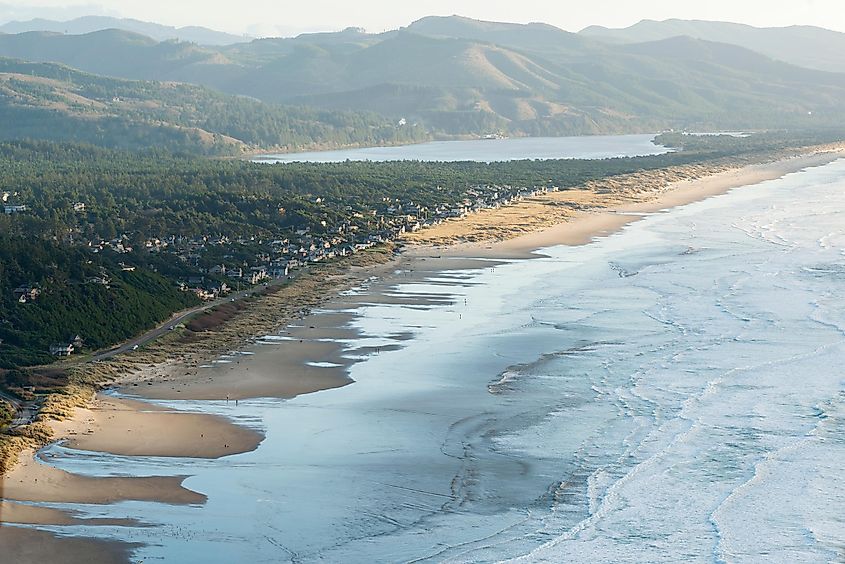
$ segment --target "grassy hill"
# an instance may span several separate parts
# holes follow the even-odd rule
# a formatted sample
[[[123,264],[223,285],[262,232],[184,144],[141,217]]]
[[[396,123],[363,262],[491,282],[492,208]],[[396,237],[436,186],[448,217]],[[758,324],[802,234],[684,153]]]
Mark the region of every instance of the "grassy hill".
[[[205,154],[234,154],[262,148],[296,149],[366,145],[416,141],[424,137],[424,130],[410,126],[400,127],[374,114],[279,106],[240,96],[225,95],[203,87],[183,83],[123,80],[92,75],[59,64],[21,62],[13,59],[0,59],[0,139],[17,139],[26,138],[83,142],[112,147],[127,148],[159,147]]]
[[[737,45],[794,65],[834,72],[845,72],[845,59],[841,56],[845,48],[845,34],[812,26],[793,26],[781,28],[759,28],[736,23],[670,19],[665,21],[645,20],[628,28],[614,29],[598,26],[591,26],[579,32],[583,37],[617,44],[655,41],[681,36]]]

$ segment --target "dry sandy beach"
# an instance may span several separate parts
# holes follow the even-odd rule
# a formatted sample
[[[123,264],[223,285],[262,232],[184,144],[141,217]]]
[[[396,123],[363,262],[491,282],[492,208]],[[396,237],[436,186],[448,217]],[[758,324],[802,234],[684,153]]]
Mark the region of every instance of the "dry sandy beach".
[[[348,350],[343,341],[353,336],[348,311],[361,303],[362,297],[348,291],[336,296],[336,289],[313,313],[291,309],[248,334],[249,321],[240,321],[240,342],[229,342],[225,348],[189,350],[122,375],[118,390],[139,400],[119,399],[102,394],[70,420],[53,424],[56,435],[69,448],[133,456],[175,456],[195,458],[217,458],[256,449],[262,440],[261,433],[217,416],[172,411],[141,400],[234,400],[263,397],[287,398],[349,385],[348,367],[358,359],[403,345],[409,334],[389,335],[390,347]],[[473,259],[514,259],[535,256],[535,250],[555,245],[579,245],[615,231],[642,216],[723,193],[731,189],[776,178],[804,168],[826,164],[845,155],[843,147],[827,147],[773,162],[718,170],[683,171],[687,178],[679,181],[677,174],[646,173],[528,199],[504,208],[483,211],[460,221],[451,221],[408,237],[409,248],[397,259],[383,267],[361,270],[343,288],[356,284],[377,285],[379,299],[387,303],[397,299],[390,287],[405,276],[422,277],[440,270],[491,264]],[[205,497],[182,486],[184,477],[94,478],[73,475],[41,464],[31,452],[0,482],[1,518],[4,523],[74,525],[73,514],[13,502],[111,503],[123,500],[143,500],[174,504],[203,503]],[[42,531],[0,526],[0,545],[16,547],[13,562],[41,562],[60,553],[68,558],[62,561],[125,562],[130,546],[83,539],[64,540]],[[415,298],[422,308],[437,297],[421,295]]]
[[[409,235],[407,240],[422,246],[433,246],[444,252],[461,256],[485,256],[499,258],[529,258],[538,249],[558,245],[581,245],[614,232],[645,215],[691,203],[741,187],[779,178],[802,169],[827,164],[845,155],[845,147],[827,146],[821,148],[788,156],[772,162],[742,166],[723,166],[713,169],[697,166],[676,167],[665,171],[651,171],[593,183],[581,189],[560,191],[526,199],[510,206],[482,211],[459,221],[448,221],[431,229]]]

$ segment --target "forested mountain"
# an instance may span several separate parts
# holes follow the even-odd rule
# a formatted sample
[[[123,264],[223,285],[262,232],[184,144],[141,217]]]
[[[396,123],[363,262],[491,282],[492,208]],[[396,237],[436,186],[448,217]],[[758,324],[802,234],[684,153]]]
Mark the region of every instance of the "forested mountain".
[[[845,75],[809,70],[779,62],[739,46],[692,40],[640,45],[611,45],[542,24],[501,24],[451,17],[422,19],[399,31],[371,35],[356,29],[284,39],[267,39],[217,48],[174,42],[158,42],[134,33],[112,30],[77,36],[37,33],[0,36],[0,55],[38,61],[57,61],[90,72],[133,79],[191,82],[273,103],[315,106],[334,110],[369,111],[446,134],[479,134],[502,129],[512,134],[547,135],[653,130],[663,128],[759,128],[845,122],[845,115],[838,100],[845,99]]]
[[[664,21],[644,20],[628,28],[612,29],[600,26],[591,26],[579,32],[582,36],[611,43],[635,43],[661,40],[679,36],[683,36],[741,46],[782,61],[804,67],[835,72],[845,72],[845,34],[812,26],[794,26],[779,28],[760,28],[736,23],[673,19]]]
[[[246,150],[277,147],[283,149],[336,147],[418,141],[426,137],[423,130],[411,125],[400,126],[374,114],[279,106],[240,96],[225,95],[204,87],[181,83],[121,80],[84,73],[62,65],[45,63],[27,63],[11,59],[0,59],[0,139],[32,138],[59,141],[78,141],[119,148],[158,147],[211,155],[238,154]]]
[[[26,21],[12,21],[0,26],[0,32],[16,34],[33,31],[43,31],[76,35],[111,29],[125,30],[145,35],[159,41],[175,40],[191,42],[203,45],[227,45],[247,41],[249,37],[235,35],[197,26],[189,26],[179,28],[133,19],[104,16],[84,16],[66,21],[59,21],[38,18]]]

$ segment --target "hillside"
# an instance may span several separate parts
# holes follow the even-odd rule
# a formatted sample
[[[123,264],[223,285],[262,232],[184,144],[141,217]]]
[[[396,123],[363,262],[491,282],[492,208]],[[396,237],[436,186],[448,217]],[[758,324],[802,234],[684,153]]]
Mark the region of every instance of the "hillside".
[[[248,98],[221,94],[204,87],[170,82],[132,81],[100,77],[55,64],[27,63],[12,59],[0,59],[0,139],[28,138],[91,143],[110,147],[133,148],[157,147],[207,154],[237,154],[249,149],[270,148],[295,149],[384,144],[419,140],[424,132],[411,126],[398,127],[377,115],[272,105]]]
[[[695,38],[741,46],[794,65],[834,72],[845,72],[845,59],[841,56],[845,48],[845,34],[813,26],[793,26],[781,28],[759,28],[736,23],[673,19],[664,21],[645,20],[625,29],[611,29],[599,26],[591,26],[579,32],[582,37],[613,43],[634,43],[660,40],[683,35]]]
[[[673,39],[637,44],[608,44],[542,24],[503,24],[450,17],[426,18],[397,31],[370,35],[354,27],[337,33],[309,34],[290,39],[266,39],[224,47],[201,47],[191,43],[159,42],[131,32],[111,30],[75,36],[40,33],[0,35],[0,55],[36,61],[55,61],[93,73],[132,79],[187,82],[276,104],[319,107],[334,112],[371,112],[385,116],[384,123],[407,122],[438,133],[475,135],[501,130],[513,135],[555,135],[645,131],[669,128],[758,128],[845,123],[845,114],[838,100],[845,98],[845,75],[801,68],[736,45],[701,40]],[[213,131],[252,143],[229,131]]]
[[[84,16],[66,21],[60,21],[44,19],[36,19],[25,21],[15,21],[0,25],[0,32],[15,34],[37,31],[77,35],[112,29],[122,30],[142,34],[159,41],[177,40],[196,43],[200,45],[228,45],[241,42],[250,41],[249,37],[235,35],[197,26],[191,26],[178,28],[159,24],[132,19],[103,16]]]
[[[220,58],[214,52],[189,43],[161,42],[137,33],[112,29],[81,35],[66,35],[59,33],[38,31],[15,34],[0,35],[0,56],[36,62],[57,62],[88,72],[109,76],[132,79],[157,80],[168,80],[174,78],[174,73],[183,73],[194,65],[212,65]]]

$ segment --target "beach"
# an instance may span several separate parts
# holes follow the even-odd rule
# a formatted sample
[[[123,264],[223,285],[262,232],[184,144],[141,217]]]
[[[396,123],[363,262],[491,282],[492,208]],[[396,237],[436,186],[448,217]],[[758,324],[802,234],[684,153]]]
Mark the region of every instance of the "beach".
[[[448,247],[460,254],[478,254],[503,258],[527,258],[537,249],[558,245],[583,245],[600,236],[605,236],[646,215],[679,206],[724,193],[733,188],[761,183],[804,168],[824,165],[843,156],[843,147],[827,146],[809,151],[801,151],[767,162],[753,164],[729,163],[706,167],[691,165],[633,174],[594,182],[582,189],[565,190],[532,197],[499,209],[483,210],[464,219],[448,221],[431,229],[410,234],[407,240],[422,246]]]
[[[710,170],[685,170],[636,175],[581,189],[555,192],[498,209],[482,211],[461,221],[452,221],[408,237],[406,250],[397,257],[358,266],[350,273],[339,272],[315,281],[309,299],[300,299],[292,288],[264,297],[245,314],[234,318],[210,335],[200,335],[195,342],[169,342],[139,353],[139,361],[117,360],[117,396],[102,394],[67,421],[50,423],[65,450],[121,456],[212,460],[252,453],[265,440],[265,430],[228,416],[242,406],[235,404],[257,398],[291,399],[356,386],[354,366],[404,349],[425,327],[424,313],[444,309],[456,320],[470,319],[471,312],[460,308],[460,297],[453,290],[473,281],[472,272],[491,270],[491,277],[499,264],[536,258],[555,245],[582,245],[616,232],[635,221],[678,207],[725,193],[737,187],[754,185],[811,167],[819,167],[844,156],[841,147],[828,147],[768,162]],[[179,505],[200,505],[208,501],[204,492],[192,490],[187,476],[83,476],[48,466],[27,453],[17,467],[4,478],[2,496],[6,501],[74,504],[108,504],[127,500]],[[37,561],[46,552],[65,545],[83,562],[91,553],[122,562],[129,548],[119,543],[106,550],[101,541],[77,538],[70,542],[41,531],[4,527],[0,534],[43,537],[43,541],[31,542],[40,549],[18,555],[20,562]],[[356,321],[360,308],[388,308],[397,306],[420,313],[419,325],[377,332],[376,339]],[[17,504],[4,507],[1,518],[6,523],[78,526],[69,513],[41,511]],[[409,284],[418,286],[412,293],[400,290]],[[407,385],[398,374],[397,385]],[[202,413],[204,403],[214,407]],[[434,493],[451,497],[453,492]]]

